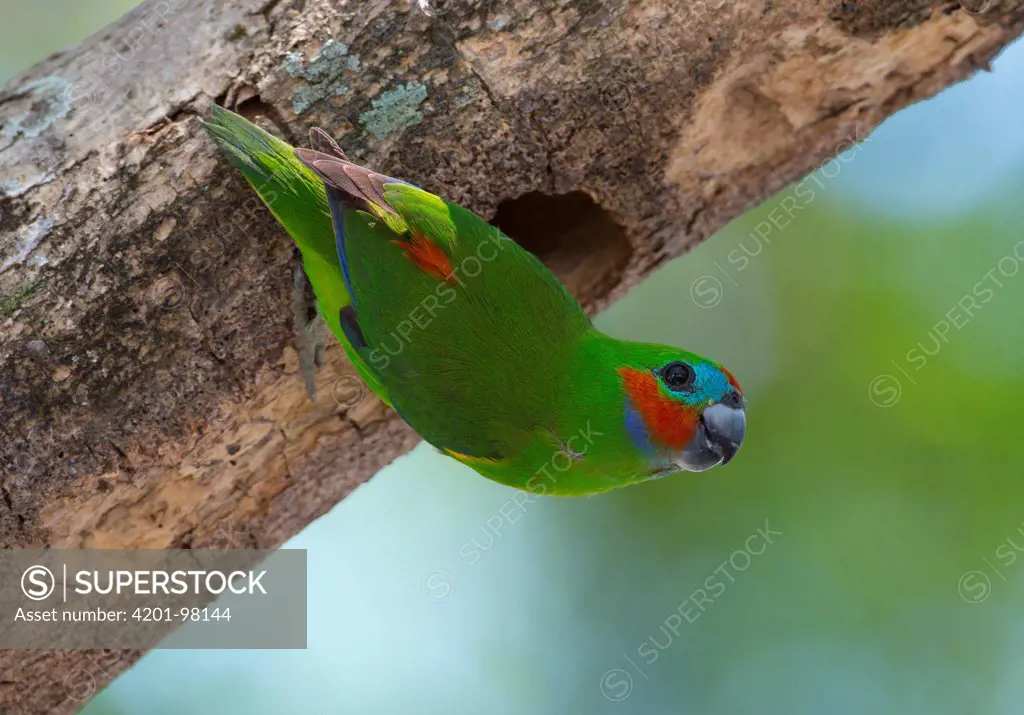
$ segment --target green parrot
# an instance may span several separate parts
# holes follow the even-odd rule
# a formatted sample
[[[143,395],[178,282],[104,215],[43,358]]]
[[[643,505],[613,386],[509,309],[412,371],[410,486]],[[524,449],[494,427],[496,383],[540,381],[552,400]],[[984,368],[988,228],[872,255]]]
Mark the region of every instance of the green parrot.
[[[472,212],[409,184],[352,163],[329,135],[319,129],[310,130],[311,149],[294,148],[226,109],[215,107],[205,130],[240,171],[300,249],[304,269],[316,297],[318,311],[370,389],[432,446],[496,482],[530,492],[562,496],[589,495],[682,471],[701,472],[733,459],[746,433],[745,398],[733,374],[715,362],[674,347],[617,340],[597,331],[572,295],[539,260]]]

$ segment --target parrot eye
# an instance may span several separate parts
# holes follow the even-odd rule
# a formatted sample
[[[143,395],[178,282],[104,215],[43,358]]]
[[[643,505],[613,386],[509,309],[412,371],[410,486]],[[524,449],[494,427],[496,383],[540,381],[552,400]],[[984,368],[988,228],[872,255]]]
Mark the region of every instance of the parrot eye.
[[[674,362],[665,366],[661,371],[661,376],[666,386],[675,391],[687,390],[691,388],[695,380],[695,371],[688,365],[681,362]]]

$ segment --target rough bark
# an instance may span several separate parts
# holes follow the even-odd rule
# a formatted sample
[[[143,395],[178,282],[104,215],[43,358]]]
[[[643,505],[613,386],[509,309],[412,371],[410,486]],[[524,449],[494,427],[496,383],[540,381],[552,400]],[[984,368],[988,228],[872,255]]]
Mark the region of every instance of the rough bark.
[[[313,124],[328,128],[355,159],[433,190],[497,220],[557,270],[590,311],[605,305],[660,264],[706,238],[724,223],[819,165],[901,108],[974,73],[1021,31],[1024,0],[811,2],[807,0],[475,0],[271,0],[151,0],[103,32],[17,76],[0,94],[0,538],[3,547],[275,547],[415,443],[415,435],[360,387],[340,349],[330,348],[317,378],[320,397],[312,403],[304,391],[290,303],[295,253],[279,229],[198,129],[196,120],[214,101],[237,109],[294,142]],[[0,712],[67,712],[139,657],[139,652],[0,652]]]

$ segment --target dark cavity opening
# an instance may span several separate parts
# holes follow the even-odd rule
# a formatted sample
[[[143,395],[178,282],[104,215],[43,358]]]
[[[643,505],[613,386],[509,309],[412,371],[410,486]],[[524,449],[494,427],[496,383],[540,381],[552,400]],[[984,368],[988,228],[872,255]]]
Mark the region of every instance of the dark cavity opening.
[[[491,222],[521,246],[535,255],[550,268],[584,306],[589,306],[609,293],[619,282],[632,254],[632,248],[625,231],[608,212],[581,190],[555,196],[534,191],[500,203]]]

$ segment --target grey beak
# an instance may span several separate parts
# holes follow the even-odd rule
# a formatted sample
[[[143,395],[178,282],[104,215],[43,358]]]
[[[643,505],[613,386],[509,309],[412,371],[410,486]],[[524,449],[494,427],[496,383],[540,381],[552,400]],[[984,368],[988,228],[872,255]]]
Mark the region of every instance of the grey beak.
[[[746,423],[745,412],[741,398],[737,395],[733,398],[724,400],[709,407],[704,411],[701,420],[708,446],[711,450],[720,456],[722,465],[727,464],[737,453],[744,439]]]
[[[692,472],[701,472],[717,466],[726,464],[736,455],[744,439],[746,423],[744,398],[737,392],[731,392],[719,402],[709,406],[703,411],[698,428],[685,449],[676,456],[675,465],[679,469]]]

